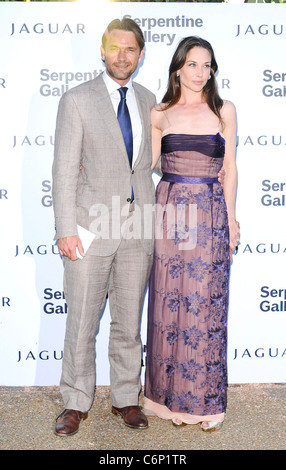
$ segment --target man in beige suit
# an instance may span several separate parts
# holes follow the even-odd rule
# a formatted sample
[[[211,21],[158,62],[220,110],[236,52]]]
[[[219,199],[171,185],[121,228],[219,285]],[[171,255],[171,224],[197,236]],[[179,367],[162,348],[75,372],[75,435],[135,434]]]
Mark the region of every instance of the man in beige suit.
[[[149,423],[138,405],[138,397],[141,389],[140,374],[142,355],[142,346],[140,336],[140,322],[144,295],[151,269],[153,252],[153,239],[152,216],[147,209],[154,205],[154,187],[151,176],[151,157],[150,110],[155,103],[155,96],[144,87],[132,81],[131,77],[144,55],[144,40],[141,29],[131,19],[113,20],[104,32],[101,54],[106,66],[105,72],[96,78],[65,92],[60,101],[57,120],[53,172],[53,199],[58,247],[64,263],[64,285],[68,309],[62,373],[60,388],[66,410],[57,418],[55,433],[61,436],[72,435],[78,431],[80,421],[86,417],[93,401],[95,382],[95,337],[107,293],[109,297],[111,320],[109,351],[112,412],[121,416],[128,427],[145,429]],[[118,90],[121,86],[128,88],[126,98],[132,129],[133,161],[130,163],[117,115],[121,94]],[[78,232],[79,225],[95,234],[95,239],[85,253]]]

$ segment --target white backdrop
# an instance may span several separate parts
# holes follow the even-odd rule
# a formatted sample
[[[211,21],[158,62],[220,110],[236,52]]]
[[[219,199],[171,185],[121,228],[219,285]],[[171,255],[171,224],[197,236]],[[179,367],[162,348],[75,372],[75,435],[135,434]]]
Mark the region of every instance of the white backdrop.
[[[236,103],[238,118],[238,137],[237,160],[239,179],[237,202],[237,218],[241,225],[241,244],[233,262],[231,274],[229,321],[229,383],[286,382],[286,287],[285,270],[286,242],[285,238],[286,170],[285,154],[286,136],[285,126],[286,72],[285,42],[286,34],[286,10],[283,4],[266,4],[130,3],[102,3],[0,3],[0,38],[1,44],[0,67],[0,214],[1,218],[0,323],[0,385],[12,386],[57,385],[60,377],[64,332],[67,313],[62,284],[62,263],[54,242],[54,221],[51,203],[51,171],[56,113],[60,96],[65,90],[97,75],[103,68],[100,55],[101,36],[106,26],[113,18],[128,15],[139,23],[146,37],[146,55],[136,79],[155,93],[159,102],[164,93],[171,56],[181,37],[198,34],[212,43],[219,66],[218,81],[221,96]],[[107,303],[97,339],[97,385],[109,385],[109,370],[107,354],[110,316]],[[142,338],[145,345],[146,331],[146,301],[142,321]]]

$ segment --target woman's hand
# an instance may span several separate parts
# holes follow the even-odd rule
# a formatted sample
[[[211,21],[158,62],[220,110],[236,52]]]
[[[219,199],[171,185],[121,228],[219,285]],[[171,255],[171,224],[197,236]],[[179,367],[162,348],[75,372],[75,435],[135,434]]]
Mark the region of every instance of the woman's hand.
[[[232,261],[232,253],[233,251],[238,245],[240,234],[240,226],[238,221],[232,220],[230,221],[229,222],[229,228],[230,248],[230,261]]]

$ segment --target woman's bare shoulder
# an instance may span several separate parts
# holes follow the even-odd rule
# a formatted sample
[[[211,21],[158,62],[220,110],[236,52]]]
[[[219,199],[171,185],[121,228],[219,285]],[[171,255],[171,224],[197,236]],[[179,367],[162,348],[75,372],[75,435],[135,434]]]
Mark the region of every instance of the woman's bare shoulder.
[[[231,114],[236,113],[236,108],[232,101],[227,100],[223,100],[223,105],[221,109],[221,114]]]
[[[158,103],[160,104],[156,104],[151,110],[151,120],[153,124],[155,127],[162,128],[163,124],[166,119],[165,112],[164,113],[166,106],[164,103]]]

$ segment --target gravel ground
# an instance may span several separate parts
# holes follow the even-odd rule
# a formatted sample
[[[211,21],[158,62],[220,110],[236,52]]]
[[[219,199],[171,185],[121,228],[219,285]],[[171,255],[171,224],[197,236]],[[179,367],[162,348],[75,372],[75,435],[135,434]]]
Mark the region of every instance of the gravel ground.
[[[122,418],[111,414],[110,387],[97,387],[93,406],[88,415],[88,419],[81,423],[80,430],[76,435],[64,438],[55,436],[53,432],[55,417],[63,410],[60,393],[57,387],[0,387],[0,450],[94,450],[111,451],[109,455],[114,455],[114,451],[165,451],[176,450],[180,452],[191,450],[286,450],[286,384],[250,384],[246,385],[230,385],[228,391],[228,407],[223,428],[217,432],[203,433],[198,425],[194,426],[174,427],[170,421],[161,420],[155,417],[149,417],[149,428],[145,430],[132,430],[123,425]]]

